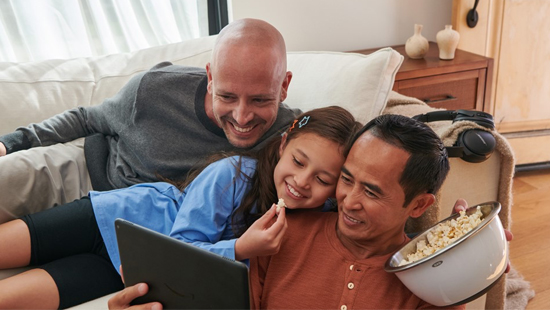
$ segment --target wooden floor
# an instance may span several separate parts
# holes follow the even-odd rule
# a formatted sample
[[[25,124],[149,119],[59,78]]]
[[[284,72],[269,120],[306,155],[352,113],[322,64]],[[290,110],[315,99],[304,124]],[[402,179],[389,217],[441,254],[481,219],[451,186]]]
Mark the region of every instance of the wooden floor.
[[[513,239],[510,243],[510,260],[512,265],[525,279],[531,283],[531,287],[535,290],[535,296],[529,303],[526,309],[550,309],[550,169],[516,173],[513,184],[513,190],[512,223],[511,230],[514,235]]]

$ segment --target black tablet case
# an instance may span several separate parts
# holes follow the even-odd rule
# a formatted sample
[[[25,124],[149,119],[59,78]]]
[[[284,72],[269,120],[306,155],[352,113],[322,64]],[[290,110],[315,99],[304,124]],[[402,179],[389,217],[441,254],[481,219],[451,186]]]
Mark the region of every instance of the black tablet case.
[[[117,219],[115,223],[117,239],[124,278],[126,286],[131,286],[137,283],[144,282],[149,285],[149,291],[146,295],[135,300],[134,304],[139,304],[155,301],[160,301],[165,309],[249,309],[249,286],[248,269],[246,265],[154,231],[122,219]]]

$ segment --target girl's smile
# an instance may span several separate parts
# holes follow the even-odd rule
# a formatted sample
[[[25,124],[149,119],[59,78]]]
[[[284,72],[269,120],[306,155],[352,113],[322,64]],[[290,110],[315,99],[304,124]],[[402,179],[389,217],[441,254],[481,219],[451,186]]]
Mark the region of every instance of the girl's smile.
[[[329,197],[334,197],[337,181],[340,173],[340,169],[345,159],[342,153],[342,147],[337,143],[315,134],[309,133],[304,133],[287,142],[284,137],[279,150],[280,155],[280,159],[274,171],[274,180],[278,197],[284,199],[288,208],[294,209],[299,208],[316,208],[322,206]]]

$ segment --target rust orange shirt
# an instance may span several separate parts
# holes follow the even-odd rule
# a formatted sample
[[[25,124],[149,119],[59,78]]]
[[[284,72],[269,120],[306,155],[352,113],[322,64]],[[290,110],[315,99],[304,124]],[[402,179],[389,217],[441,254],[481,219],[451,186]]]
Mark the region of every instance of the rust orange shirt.
[[[291,212],[287,213],[288,227],[279,253],[272,256],[254,258],[250,260],[251,296],[251,307],[257,309],[404,309],[438,308],[421,300],[406,288],[394,274],[387,273],[384,269],[384,264],[391,254],[365,259],[356,259],[341,243],[337,237],[335,228],[338,216],[335,212]],[[464,309],[463,305],[453,309]]]

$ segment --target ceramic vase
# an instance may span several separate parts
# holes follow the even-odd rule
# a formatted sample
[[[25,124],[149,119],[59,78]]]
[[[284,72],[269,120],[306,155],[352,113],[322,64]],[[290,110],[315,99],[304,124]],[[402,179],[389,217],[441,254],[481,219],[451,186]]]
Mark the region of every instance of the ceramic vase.
[[[420,59],[425,56],[429,49],[429,44],[427,38],[423,37],[421,33],[423,25],[419,24],[415,24],[414,30],[414,34],[406,42],[405,47],[405,51],[408,56],[413,59]]]
[[[459,33],[452,29],[452,25],[446,25],[445,28],[437,33],[436,38],[439,50],[439,58],[443,60],[450,60],[454,59],[455,53],[456,48],[457,48],[460,37]]]

